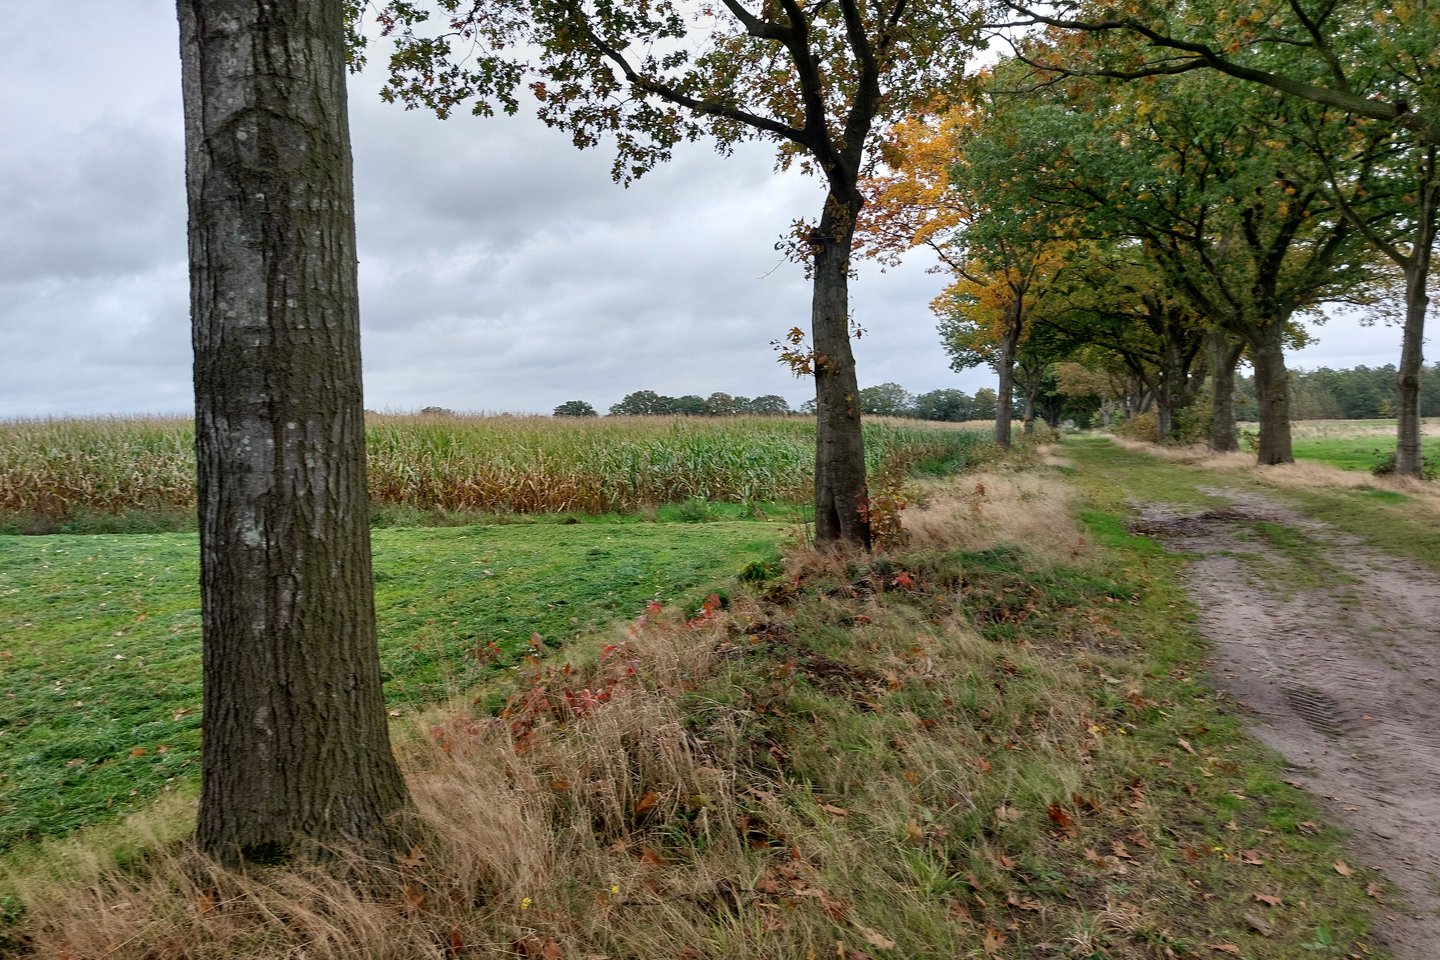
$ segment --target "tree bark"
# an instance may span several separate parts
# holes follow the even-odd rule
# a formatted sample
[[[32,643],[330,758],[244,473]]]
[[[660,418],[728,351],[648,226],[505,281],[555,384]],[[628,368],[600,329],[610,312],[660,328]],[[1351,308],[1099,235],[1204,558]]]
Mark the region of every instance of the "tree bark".
[[[407,793],[390,746],[376,641],[366,487],[352,176],[345,92],[343,5],[322,0],[179,0],[185,114],[204,651],[203,762],[197,846],[229,863],[324,857],[334,845],[388,846],[395,816],[408,806]]]
[[[1420,376],[1423,365],[1423,345],[1425,318],[1428,306],[1427,284],[1429,254],[1416,249],[1405,272],[1406,317],[1403,331],[1400,363],[1397,370],[1397,444],[1394,473],[1401,476],[1420,477],[1423,467],[1420,403]]]
[[[1261,326],[1253,335],[1250,343],[1255,375],[1255,385],[1259,403],[1259,445],[1257,461],[1261,466],[1294,462],[1291,439],[1289,384],[1283,354],[1285,323],[1276,321]]]
[[[1424,328],[1428,303],[1428,279],[1437,225],[1437,207],[1440,203],[1440,186],[1437,182],[1437,149],[1432,146],[1425,151],[1415,219],[1414,241],[1408,257],[1399,258],[1404,273],[1406,311],[1400,362],[1397,372],[1397,447],[1394,473],[1401,476],[1420,477],[1423,471],[1423,454],[1421,437],[1420,376],[1423,365]]]
[[[856,215],[860,208],[859,194],[849,205],[830,193],[818,228],[812,236],[813,264],[812,325],[817,415],[817,444],[815,478],[815,535],[817,544],[830,547],[844,543],[870,548],[871,544],[868,495],[857,374],[850,338],[848,287],[849,263]]]
[[[1230,338],[1223,330],[1215,329],[1208,333],[1211,356],[1213,401],[1211,418],[1210,447],[1214,452],[1237,452],[1239,448],[1234,399],[1236,368],[1243,352],[1243,344]]]
[[[995,428],[995,442],[1003,450],[1011,450],[1014,382],[1014,369],[1019,347],[1021,306],[1018,297],[1010,309],[1011,314],[1007,319],[1006,329],[1001,341],[1001,350],[996,369],[998,377]]]

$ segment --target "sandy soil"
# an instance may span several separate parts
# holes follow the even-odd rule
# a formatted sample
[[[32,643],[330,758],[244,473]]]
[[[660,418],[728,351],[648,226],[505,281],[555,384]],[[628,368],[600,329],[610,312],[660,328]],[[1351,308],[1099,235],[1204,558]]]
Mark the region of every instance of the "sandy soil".
[[[1382,871],[1403,893],[1406,902],[1385,902],[1378,933],[1398,958],[1430,960],[1440,955],[1440,665],[1440,578],[1409,561],[1377,553],[1352,537],[1299,515],[1279,503],[1249,492],[1217,488],[1208,491],[1229,501],[1229,507],[1188,516],[1156,504],[1144,507],[1135,530],[1163,538],[1170,548],[1195,556],[1186,571],[1187,586],[1202,613],[1201,626],[1216,648],[1212,668],[1216,683],[1251,712],[1253,732],[1290,761],[1294,781],[1312,791],[1352,833],[1353,861]],[[1257,520],[1282,524],[1323,545],[1327,563],[1298,565],[1255,528]]]

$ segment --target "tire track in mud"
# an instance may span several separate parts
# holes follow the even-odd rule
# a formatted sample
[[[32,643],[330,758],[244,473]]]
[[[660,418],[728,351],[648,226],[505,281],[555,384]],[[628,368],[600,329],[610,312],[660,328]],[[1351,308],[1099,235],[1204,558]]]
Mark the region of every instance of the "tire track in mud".
[[[1357,539],[1300,515],[1281,503],[1251,492],[1217,488],[1204,491],[1229,501],[1229,508],[1188,515],[1156,503],[1143,507],[1135,531],[1162,538],[1172,549],[1192,556],[1183,577],[1200,613],[1200,628],[1214,646],[1212,669],[1216,685],[1251,711],[1251,731],[1288,760],[1294,781],[1311,791],[1350,832],[1357,859],[1389,877],[1409,903],[1382,905],[1377,933],[1400,959],[1434,960],[1440,943],[1440,578],[1416,563],[1378,553]],[[1261,523],[1280,524],[1312,541],[1324,562],[1302,566],[1258,533]]]

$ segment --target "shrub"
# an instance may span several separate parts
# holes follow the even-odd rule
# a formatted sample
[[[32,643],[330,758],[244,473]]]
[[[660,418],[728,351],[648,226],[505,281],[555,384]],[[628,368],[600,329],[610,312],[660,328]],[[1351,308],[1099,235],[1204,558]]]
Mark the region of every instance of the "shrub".
[[[1153,443],[1158,441],[1158,425],[1156,416],[1152,411],[1131,417],[1119,424],[1114,429],[1115,435],[1123,438]]]

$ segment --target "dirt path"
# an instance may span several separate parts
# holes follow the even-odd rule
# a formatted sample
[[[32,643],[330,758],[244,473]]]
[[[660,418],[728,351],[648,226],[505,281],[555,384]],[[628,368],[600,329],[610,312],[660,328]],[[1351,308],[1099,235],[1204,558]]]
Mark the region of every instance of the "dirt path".
[[[1380,870],[1402,890],[1407,903],[1382,906],[1380,935],[1400,959],[1431,960],[1440,954],[1440,659],[1440,578],[1414,563],[1375,552],[1356,539],[1297,514],[1281,503],[1245,490],[1205,488],[1230,506],[1189,514],[1157,505],[1144,506],[1136,530],[1161,537],[1171,549],[1195,555],[1185,574],[1188,587],[1202,612],[1201,627],[1215,645],[1213,669],[1217,684],[1252,712],[1252,732],[1288,759],[1297,782],[1322,799],[1334,816],[1352,831],[1355,861]]]

